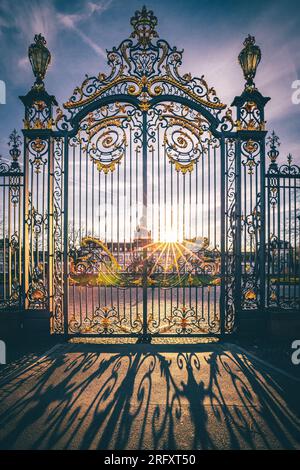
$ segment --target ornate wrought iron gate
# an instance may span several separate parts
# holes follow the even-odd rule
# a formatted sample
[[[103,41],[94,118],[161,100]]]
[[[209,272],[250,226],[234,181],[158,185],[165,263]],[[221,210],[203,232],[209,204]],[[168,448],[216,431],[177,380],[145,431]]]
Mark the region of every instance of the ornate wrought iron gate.
[[[233,111],[222,103],[204,79],[180,74],[182,52],[157,37],[155,16],[144,8],[131,19],[133,31],[130,37],[107,54],[110,73],[86,78],[81,86],[75,89],[63,112],[44,88],[43,73],[36,71],[37,80],[32,89],[22,100],[25,106],[24,151],[24,215],[23,248],[19,250],[19,284],[25,309],[48,309],[51,313],[52,332],[74,335],[137,336],[145,340],[154,335],[220,335],[235,331],[239,312],[246,310],[264,310],[271,300],[280,297],[281,287],[274,289],[275,258],[267,258],[265,247],[281,243],[272,226],[281,173],[273,162],[267,175],[267,195],[265,191],[265,131],[264,108],[269,99],[262,96],[253,83],[256,68],[244,71],[247,81],[244,92],[231,104],[237,108],[237,119],[233,120]],[[242,64],[245,56],[260,57],[260,52],[250,35],[239,58]],[[49,63],[50,55],[41,36],[36,36],[30,55],[35,48]],[[295,249],[293,256],[294,276],[299,276],[299,259]],[[296,217],[296,202],[289,206],[289,213]],[[299,242],[295,224],[293,242]],[[295,289],[295,303],[299,302],[299,290]],[[270,209],[266,218],[266,198]]]
[[[169,99],[152,106],[148,112],[140,110],[136,105],[120,101],[90,111],[81,122],[79,132],[70,145],[68,169],[73,182],[69,185],[69,234],[70,252],[69,275],[69,327],[71,332],[132,333],[140,334],[215,333],[220,331],[220,310],[219,306],[221,265],[220,232],[220,202],[219,198],[221,181],[220,168],[220,142],[210,131],[210,123],[194,110]]]

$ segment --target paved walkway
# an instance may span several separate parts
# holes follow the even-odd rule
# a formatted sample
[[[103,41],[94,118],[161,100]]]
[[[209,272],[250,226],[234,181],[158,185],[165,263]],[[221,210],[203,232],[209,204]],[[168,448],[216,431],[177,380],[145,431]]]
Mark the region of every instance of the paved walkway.
[[[205,449],[300,448],[300,381],[273,368],[233,345],[169,346],[106,346],[75,344],[57,345],[41,357],[7,373],[0,381],[0,448],[5,449]]]

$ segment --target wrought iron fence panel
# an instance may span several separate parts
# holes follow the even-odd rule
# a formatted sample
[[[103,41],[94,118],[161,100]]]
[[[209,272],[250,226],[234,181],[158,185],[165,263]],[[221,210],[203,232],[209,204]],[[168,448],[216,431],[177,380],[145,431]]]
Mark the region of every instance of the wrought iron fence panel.
[[[300,167],[292,163],[292,156],[288,155],[286,164],[278,165],[277,160],[279,153],[278,148],[279,140],[274,131],[268,141],[270,148],[268,155],[271,161],[266,176],[266,189],[268,201],[267,221],[266,268],[267,272],[266,281],[267,286],[266,303],[268,308],[299,310],[300,306]]]
[[[10,136],[9,142],[10,150],[10,157],[9,161],[5,161],[0,157],[0,309],[19,308],[22,306],[22,298],[21,294],[23,267],[22,245],[23,233],[23,173],[18,161],[21,153],[20,148],[21,140],[15,129]]]

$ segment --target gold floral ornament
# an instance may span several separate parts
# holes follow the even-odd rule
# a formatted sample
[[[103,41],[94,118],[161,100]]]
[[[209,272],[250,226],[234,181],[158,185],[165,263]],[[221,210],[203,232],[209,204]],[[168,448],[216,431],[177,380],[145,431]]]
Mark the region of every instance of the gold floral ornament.
[[[46,145],[45,141],[43,141],[39,138],[38,138],[33,141],[32,146],[33,150],[37,152],[38,153],[40,153],[45,149]]]
[[[243,106],[242,110],[241,119],[236,121],[237,131],[264,131],[265,127],[266,121],[262,120],[260,111],[257,105],[254,101],[247,101]]]
[[[251,139],[248,139],[247,141],[242,144],[242,147],[243,153],[246,157],[246,159],[243,163],[244,165],[248,167],[248,174],[253,176],[255,167],[257,167],[258,163],[259,162],[255,159],[259,156],[259,150],[260,148],[258,142],[255,141]]]
[[[30,129],[39,130],[48,129],[52,129],[53,121],[51,117],[49,117],[49,110],[48,106],[44,100],[40,100],[33,101],[31,109],[33,116],[29,118],[23,120],[24,124],[24,129]]]
[[[257,297],[255,292],[253,291],[255,290],[250,289],[245,292],[245,300],[252,301],[256,300],[256,296]]]
[[[39,118],[36,118],[33,123],[31,123],[26,119],[23,120],[24,125],[24,129],[28,130],[29,129],[39,130],[50,129],[52,128],[53,123],[52,119],[46,120],[48,121],[44,122]]]
[[[257,143],[251,139],[249,139],[246,144],[245,146],[245,150],[249,153],[251,154],[255,151],[257,147]]]
[[[31,141],[29,145],[30,157],[30,161],[33,166],[34,166],[36,174],[37,172],[38,174],[41,170],[41,166],[46,164],[47,160],[47,151],[48,145],[46,140],[42,140],[41,138],[37,137],[37,138]]]
[[[197,328],[197,321],[194,307],[188,307],[184,305],[180,308],[179,306],[173,308],[171,321],[170,328],[175,327],[178,334],[190,333]]]

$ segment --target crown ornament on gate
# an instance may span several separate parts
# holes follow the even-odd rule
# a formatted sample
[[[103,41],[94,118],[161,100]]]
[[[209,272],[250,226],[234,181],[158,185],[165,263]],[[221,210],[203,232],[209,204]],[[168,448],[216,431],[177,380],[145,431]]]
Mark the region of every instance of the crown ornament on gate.
[[[147,9],[144,5],[141,11],[136,11],[134,16],[131,19],[130,23],[134,29],[130,36],[132,38],[136,38],[141,45],[146,48],[153,38],[159,37],[159,36],[155,29],[157,25],[158,21],[156,16],[154,16],[153,11]]]
[[[276,135],[274,129],[271,134],[267,139],[267,145],[268,145],[270,149],[268,152],[268,156],[272,164],[275,165],[278,157],[279,155],[278,147],[280,146],[280,141],[278,136]]]
[[[10,148],[9,153],[12,158],[11,168],[14,169],[19,169],[19,165],[18,161],[21,154],[21,149],[20,151],[21,142],[22,144],[21,138],[16,129],[14,129],[10,135],[8,144]]]

